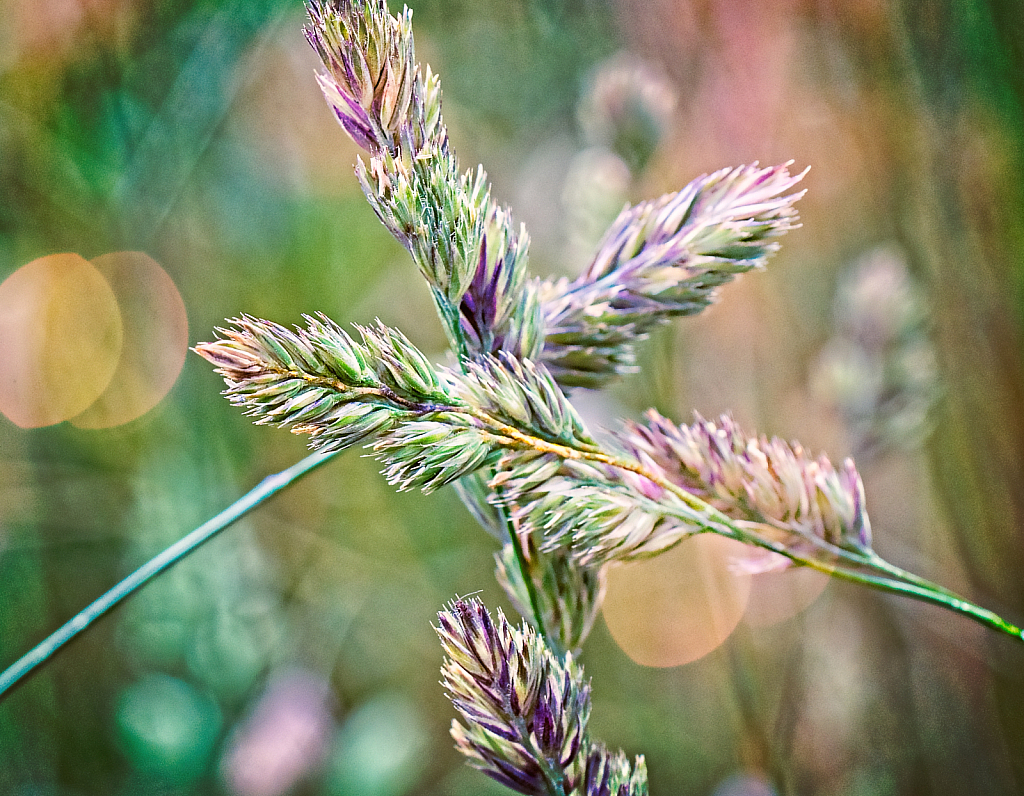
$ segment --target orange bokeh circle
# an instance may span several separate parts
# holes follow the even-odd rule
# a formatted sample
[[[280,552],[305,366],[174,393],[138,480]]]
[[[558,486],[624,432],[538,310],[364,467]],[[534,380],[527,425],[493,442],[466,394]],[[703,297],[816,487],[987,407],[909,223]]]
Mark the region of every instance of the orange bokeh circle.
[[[148,412],[168,393],[184,365],[187,349],[187,318],[184,303],[172,280],[156,262],[141,252],[119,252],[98,257],[91,262],[74,253],[48,255],[22,266],[0,284],[0,412],[21,428],[37,428],[68,420],[80,428],[101,428],[124,424]]]
[[[718,536],[707,534],[697,536],[652,559],[609,568],[607,592],[603,607],[603,616],[611,635],[627,655],[637,663],[653,667],[671,667],[697,660],[714,650],[729,636],[744,614],[750,590],[750,574],[735,569],[732,561],[745,550],[743,544]]]
[[[827,574],[804,567],[791,567],[783,570],[753,574],[751,585],[751,596],[744,619],[745,623],[753,627],[768,627],[793,618],[811,605],[821,596],[831,579]]]
[[[103,255],[90,261],[107,280],[117,298],[123,324],[124,342],[120,359],[108,386],[92,405],[71,420],[72,425],[83,428],[102,428],[120,425],[140,417],[159,403],[172,388],[184,364],[188,347],[188,325],[184,301],[170,277],[152,258],[141,252],[126,251]]]

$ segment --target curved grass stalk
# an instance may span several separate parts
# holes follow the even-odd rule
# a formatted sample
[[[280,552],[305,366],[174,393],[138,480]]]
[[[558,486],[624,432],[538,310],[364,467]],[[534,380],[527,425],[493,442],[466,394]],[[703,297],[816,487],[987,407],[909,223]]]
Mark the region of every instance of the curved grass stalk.
[[[96,621],[137,591],[148,582],[198,548],[275,494],[334,457],[338,451],[313,453],[287,469],[264,478],[260,484],[230,506],[148,561],[50,635],[0,674],[0,701],[10,694],[12,690]]]
[[[854,566],[847,567],[805,555],[778,542],[743,529],[700,499],[679,490],[676,496],[688,495],[687,501],[692,503],[693,513],[665,508],[666,514],[672,514],[689,523],[700,523],[707,532],[711,532],[782,555],[800,566],[805,566],[830,576],[890,593],[897,594],[940,606],[961,614],[983,625],[1024,642],[1024,631],[993,612],[975,604],[946,588],[889,563],[873,552],[860,557],[845,550],[842,559]],[[658,481],[659,485],[667,487],[667,482]]]

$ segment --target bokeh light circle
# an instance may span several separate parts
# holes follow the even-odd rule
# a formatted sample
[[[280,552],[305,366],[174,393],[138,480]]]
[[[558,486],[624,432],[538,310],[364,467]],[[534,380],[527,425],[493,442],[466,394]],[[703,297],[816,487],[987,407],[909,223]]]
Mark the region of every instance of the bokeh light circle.
[[[821,595],[830,581],[830,576],[816,570],[803,567],[754,574],[751,583],[751,594],[744,620],[751,627],[767,627],[780,623],[796,616],[815,602]]]
[[[603,616],[611,635],[627,655],[639,664],[654,667],[671,667],[697,660],[714,650],[729,636],[744,614],[750,590],[750,575],[732,566],[733,561],[746,549],[742,544],[716,535],[704,534],[685,541],[674,549],[647,560],[609,568],[607,592],[603,607]]]
[[[111,381],[122,351],[123,329],[117,300],[108,282],[94,266],[77,254],[63,253],[42,257],[22,266],[0,283],[0,395],[0,412],[21,428],[36,428],[57,423],[79,414],[95,401]]]
[[[188,324],[184,301],[171,278],[152,258],[141,252],[126,251],[103,255],[91,261],[110,285],[117,299],[123,326],[124,343],[118,365],[107,387],[92,405],[71,420],[73,425],[83,428],[105,428],[124,424],[141,416],[158,404],[168,393],[182,370],[188,349]]]

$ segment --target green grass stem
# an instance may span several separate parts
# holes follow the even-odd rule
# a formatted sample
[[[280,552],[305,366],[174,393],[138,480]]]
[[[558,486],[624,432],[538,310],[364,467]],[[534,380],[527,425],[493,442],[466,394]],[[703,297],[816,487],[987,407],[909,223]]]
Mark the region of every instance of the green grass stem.
[[[169,568],[278,492],[334,457],[336,452],[315,452],[284,471],[265,477],[260,484],[230,506],[148,561],[67,622],[0,674],[0,701],[10,694],[12,690],[96,621],[137,591],[156,576]]]

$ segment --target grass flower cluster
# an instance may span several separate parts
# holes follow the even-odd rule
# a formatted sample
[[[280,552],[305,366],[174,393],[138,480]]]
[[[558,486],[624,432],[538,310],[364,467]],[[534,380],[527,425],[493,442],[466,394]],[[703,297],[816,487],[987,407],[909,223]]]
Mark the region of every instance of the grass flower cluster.
[[[571,388],[600,386],[635,368],[636,348],[660,323],[701,311],[735,275],[763,267],[781,235],[796,226],[799,175],[778,167],[739,166],[698,178],[681,191],[622,210],[579,278],[540,282],[528,275],[528,236],[492,201],[483,170],[461,172],[442,123],[438,78],[415,63],[409,12],[393,18],[380,1],[336,0],[311,4],[308,35],[327,67],[320,84],[345,129],[370,157],[357,165],[357,177],[377,216],[410,253],[430,287],[454,355],[454,366],[434,368],[399,331],[382,326],[360,330],[361,344],[322,316],[293,333],[269,322],[242,317],[216,341],[196,347],[228,381],[227,396],[262,423],[276,423],[310,435],[312,446],[334,451],[367,440],[392,484],[429,490],[458,480],[460,494],[483,525],[502,541],[497,578],[527,622],[515,630],[499,612],[496,622],[478,601],[457,601],[440,614],[439,633],[445,648],[444,683],[465,723],[452,726],[458,748],[481,770],[519,792],[533,794],[646,793],[643,759],[632,766],[588,739],[589,690],[574,659],[601,604],[605,565],[655,555],[696,533],[714,532],[772,551],[769,566],[801,564],[867,584],[948,604],[950,594],[882,561],[873,553],[863,485],[852,460],[838,467],[782,440],[746,436],[729,416],[681,426],[651,411],[645,424],[626,423],[610,448],[599,447],[566,397]]]
[[[366,154],[355,170],[364,193],[381,222],[408,251],[428,284],[451,346],[452,364],[433,366],[400,331],[381,325],[357,329],[361,342],[321,315],[294,331],[251,317],[238,318],[216,341],[195,347],[226,378],[228,398],[256,419],[310,435],[312,447],[333,452],[364,442],[383,463],[385,478],[399,488],[433,489],[455,482],[467,507],[503,545],[497,556],[497,577],[525,622],[515,629],[499,611],[495,620],[478,600],[457,600],[439,614],[438,632],[444,648],[443,683],[464,723],[452,724],[456,747],[479,769],[518,792],[529,794],[646,794],[644,759],[632,762],[589,738],[590,690],[576,657],[600,607],[607,564],[660,554],[693,534],[713,532],[768,550],[768,566],[801,564],[858,582],[965,610],[959,597],[882,561],[873,551],[863,485],[851,459],[838,467],[790,442],[746,435],[729,416],[681,426],[651,411],[645,423],[626,423],[608,447],[598,445],[566,397],[570,389],[599,387],[635,368],[637,347],[658,324],[703,310],[735,275],[763,267],[782,235],[796,226],[799,175],[782,166],[741,165],[698,178],[681,191],[624,209],[604,236],[588,268],[575,279],[537,280],[528,271],[528,236],[492,198],[483,169],[461,171],[443,124],[439,78],[415,62],[410,11],[392,17],[381,0],[313,0],[307,36],[327,67],[319,82],[341,125]],[[1020,632],[973,606],[965,612],[1009,632]]]
[[[589,266],[576,279],[541,280],[529,274],[529,236],[493,198],[483,169],[462,170],[443,125],[439,77],[416,62],[410,10],[392,16],[382,0],[310,0],[307,37],[325,65],[318,83],[342,127],[363,151],[355,174],[375,214],[408,252],[429,287],[452,353],[449,362],[435,365],[400,331],[380,323],[347,331],[319,313],[294,330],[243,314],[195,349],[225,378],[227,398],[260,424],[278,425],[307,436],[320,457],[271,486],[280,488],[332,455],[359,444],[369,447],[396,488],[429,491],[452,483],[470,511],[499,542],[495,574],[524,621],[516,627],[475,600],[456,600],[439,613],[437,631],[444,649],[443,684],[461,718],[451,729],[457,747],[474,766],[517,792],[553,796],[637,796],[648,793],[644,760],[608,750],[589,735],[590,687],[577,660],[602,600],[609,564],[657,555],[696,534],[713,532],[770,552],[767,566],[806,566],[868,586],[942,605],[1020,639],[1022,631],[948,591],[887,563],[874,552],[862,481],[851,460],[837,466],[794,443],[747,434],[729,416],[680,425],[652,411],[643,423],[626,422],[607,445],[598,443],[567,397],[572,389],[599,387],[635,369],[637,349],[657,325],[702,311],[734,276],[763,267],[784,234],[797,225],[800,174],[781,166],[740,165],[697,178],[682,190],[623,210],[600,242]],[[64,639],[0,683],[0,693],[47,657]],[[142,583],[123,588],[111,605]]]

